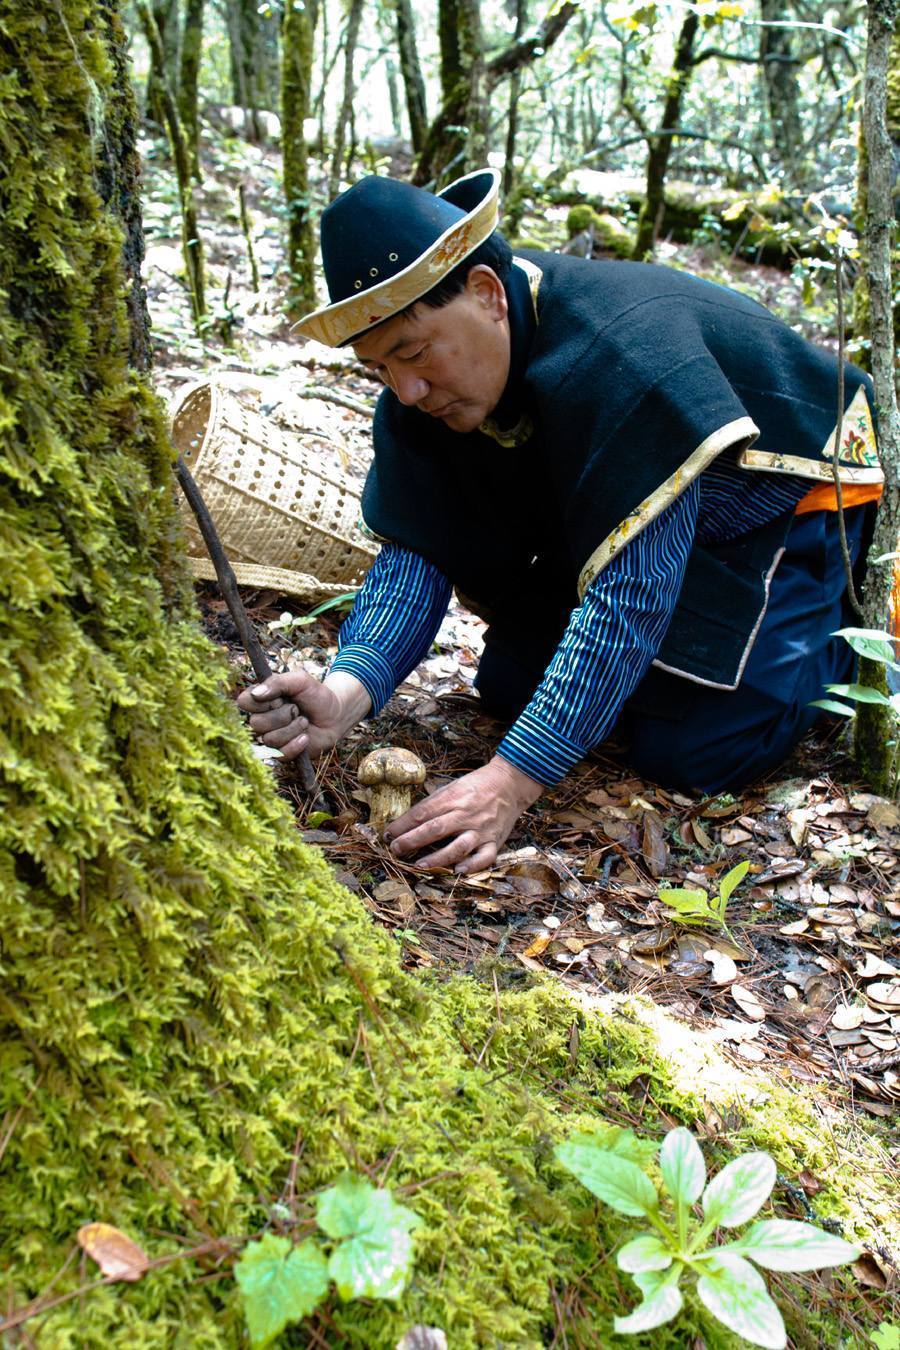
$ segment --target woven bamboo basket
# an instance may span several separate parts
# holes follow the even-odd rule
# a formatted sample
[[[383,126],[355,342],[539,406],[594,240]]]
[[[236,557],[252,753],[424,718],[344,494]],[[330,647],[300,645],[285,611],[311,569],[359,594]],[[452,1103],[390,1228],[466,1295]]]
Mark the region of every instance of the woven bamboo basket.
[[[379,549],[360,529],[360,494],[356,483],[332,465],[337,453],[333,433],[327,430],[329,416],[333,427],[333,410],[315,400],[295,399],[290,405],[297,434],[283,432],[269,419],[245,407],[232,390],[215,381],[205,381],[182,392],[172,410],[172,439],[200,488],[239,584],[270,588],[314,603],[357,587]],[[215,579],[215,571],[189,506],[182,502],[191,569],[198,578]],[[263,381],[249,381],[259,389]]]

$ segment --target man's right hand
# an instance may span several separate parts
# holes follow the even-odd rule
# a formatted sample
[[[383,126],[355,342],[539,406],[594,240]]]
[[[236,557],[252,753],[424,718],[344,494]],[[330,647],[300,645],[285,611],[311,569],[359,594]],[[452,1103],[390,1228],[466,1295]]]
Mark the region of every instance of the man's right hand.
[[[241,692],[237,700],[238,707],[249,715],[250,727],[266,745],[279,749],[285,758],[293,759],[305,749],[314,760],[334,745],[371,708],[370,698],[364,687],[354,676],[342,671],[332,672],[323,683],[303,670],[273,676]]]

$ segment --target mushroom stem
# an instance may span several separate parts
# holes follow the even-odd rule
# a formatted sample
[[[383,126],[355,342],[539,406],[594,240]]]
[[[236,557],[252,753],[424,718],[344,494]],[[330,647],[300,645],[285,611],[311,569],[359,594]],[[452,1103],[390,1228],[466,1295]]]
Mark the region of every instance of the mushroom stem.
[[[370,788],[371,793],[369,822],[380,837],[389,823],[403,815],[410,809],[412,802],[412,785],[392,785],[386,783]]]
[[[413,787],[425,781],[425,769],[423,763],[414,753],[401,748],[383,747],[369,753],[359,765],[358,775],[360,784],[369,788],[370,823],[381,837],[387,825],[407,812],[412,804]]]

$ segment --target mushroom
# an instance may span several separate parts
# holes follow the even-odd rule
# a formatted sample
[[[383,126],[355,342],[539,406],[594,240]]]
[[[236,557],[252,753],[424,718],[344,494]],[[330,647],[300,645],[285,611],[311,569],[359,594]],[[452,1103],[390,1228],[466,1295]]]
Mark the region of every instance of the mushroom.
[[[412,751],[395,747],[383,747],[370,752],[359,765],[358,776],[360,784],[370,789],[370,824],[381,837],[387,825],[405,813],[412,804],[413,787],[425,781],[425,768],[421,760]]]

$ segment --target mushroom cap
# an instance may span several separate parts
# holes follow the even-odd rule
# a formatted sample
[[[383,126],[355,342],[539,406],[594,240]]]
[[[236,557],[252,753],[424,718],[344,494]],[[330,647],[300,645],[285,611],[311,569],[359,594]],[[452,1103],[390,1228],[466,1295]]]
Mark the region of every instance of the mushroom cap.
[[[395,747],[383,747],[370,752],[361,762],[358,769],[358,778],[361,784],[368,786],[374,786],[385,783],[394,786],[420,784],[425,781],[426,774],[424,765],[417,755],[406,749]]]

